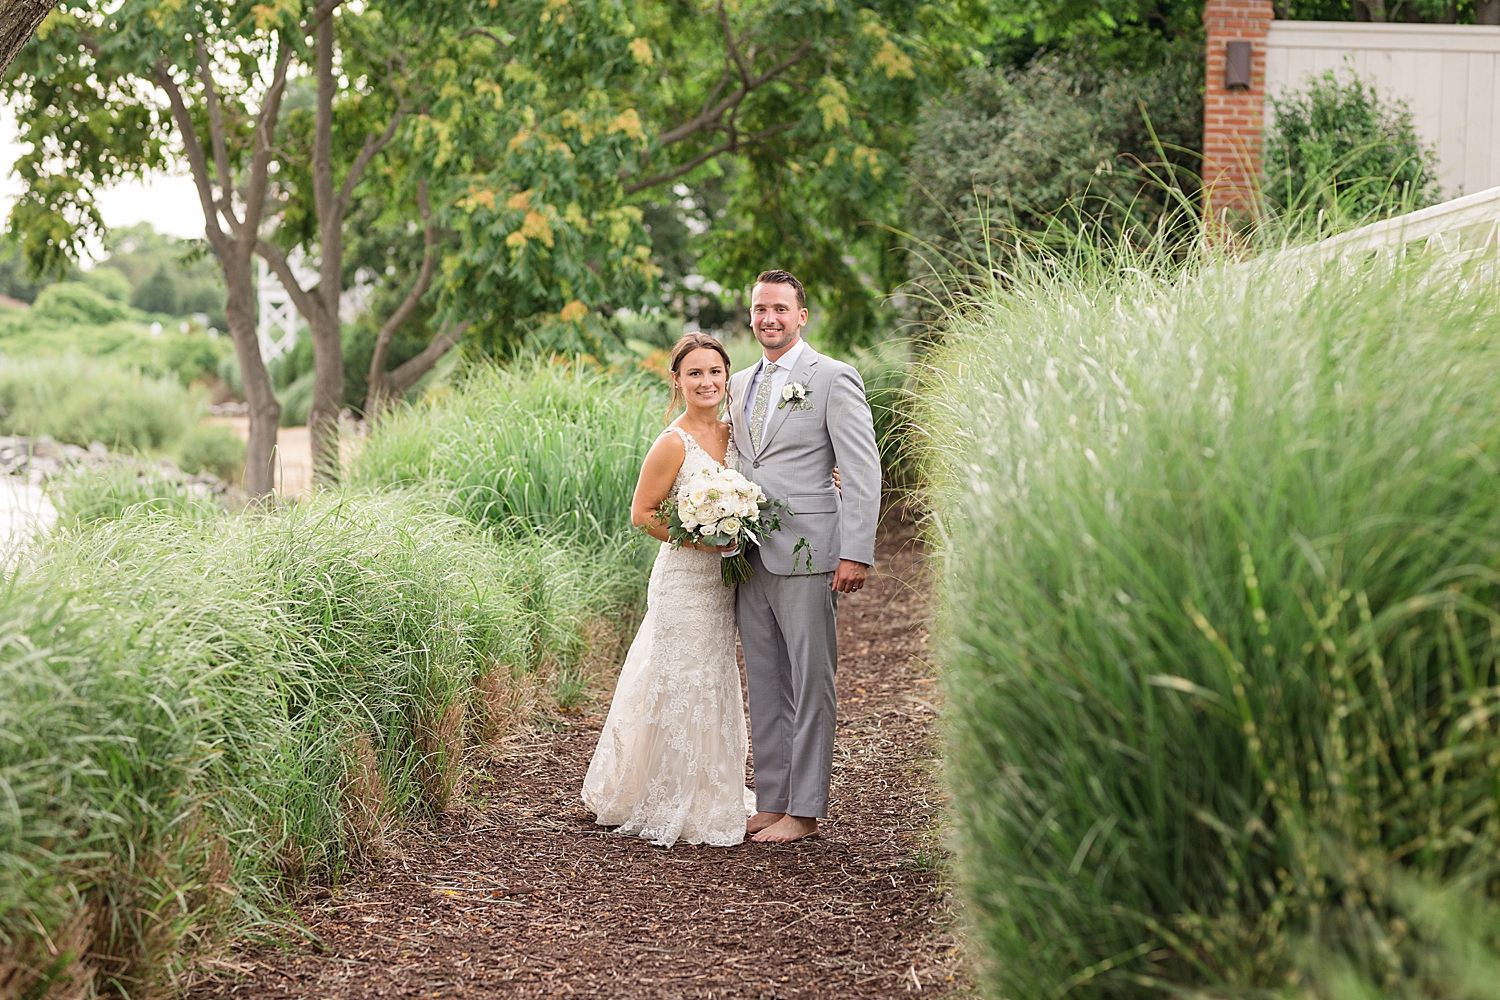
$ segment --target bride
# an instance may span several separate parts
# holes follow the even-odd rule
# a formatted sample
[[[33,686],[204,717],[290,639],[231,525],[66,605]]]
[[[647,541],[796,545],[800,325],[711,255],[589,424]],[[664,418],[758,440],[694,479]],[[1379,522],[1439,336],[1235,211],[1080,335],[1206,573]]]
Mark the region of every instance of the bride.
[[[665,847],[679,841],[732,847],[744,841],[747,818],[756,811],[754,793],[744,786],[748,737],[735,652],[735,593],[720,582],[720,548],[669,545],[658,506],[695,474],[707,468],[731,468],[736,460],[729,426],[718,418],[726,402],[729,358],[720,342],[702,333],[690,333],[679,341],[671,353],[672,410],[685,403],[686,409],[655,442],[644,462],[632,504],[632,522],[662,542],[650,577],[647,612],[624,663],[608,716],[584,782],[582,798],[600,824]]]

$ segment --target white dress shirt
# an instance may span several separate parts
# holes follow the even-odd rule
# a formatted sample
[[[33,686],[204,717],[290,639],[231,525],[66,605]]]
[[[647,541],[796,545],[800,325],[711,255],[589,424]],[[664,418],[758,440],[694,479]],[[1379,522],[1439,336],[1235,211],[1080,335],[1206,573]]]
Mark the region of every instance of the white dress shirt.
[[[775,362],[777,370],[771,374],[771,395],[766,417],[768,424],[771,413],[781,401],[781,393],[791,379],[792,373],[807,343],[800,336],[795,344]],[[755,399],[758,393],[761,381],[765,376],[765,366],[771,363],[763,354],[749,381],[747,395],[742,404],[747,429],[753,427],[751,423]]]

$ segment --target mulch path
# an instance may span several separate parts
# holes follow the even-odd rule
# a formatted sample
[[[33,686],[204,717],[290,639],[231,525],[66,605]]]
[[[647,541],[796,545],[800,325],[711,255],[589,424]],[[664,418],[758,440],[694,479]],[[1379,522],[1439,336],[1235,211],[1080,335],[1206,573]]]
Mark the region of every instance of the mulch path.
[[[882,530],[876,572],[863,592],[840,601],[839,727],[830,816],[819,837],[795,844],[661,849],[595,828],[577,796],[607,708],[607,700],[546,730],[531,732],[483,766],[460,806],[445,816],[436,836],[417,838],[374,876],[297,909],[315,941],[280,950],[260,945],[231,954],[193,988],[192,997],[535,997],[568,995],[655,998],[859,998],[962,990],[963,978],[938,829],[942,797],[935,724],[938,684],[926,655],[928,607],[921,548],[910,525],[893,515]]]

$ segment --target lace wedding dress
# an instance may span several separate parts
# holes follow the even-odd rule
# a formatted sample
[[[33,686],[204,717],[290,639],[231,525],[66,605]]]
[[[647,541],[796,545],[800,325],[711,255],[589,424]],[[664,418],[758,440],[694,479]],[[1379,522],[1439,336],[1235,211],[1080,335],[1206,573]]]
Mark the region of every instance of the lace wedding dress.
[[[661,544],[649,581],[647,612],[625,660],[608,716],[584,782],[582,797],[600,825],[617,827],[616,832],[668,847],[680,839],[695,844],[730,846],[743,842],[747,817],[755,811],[754,793],[743,785],[747,751],[747,729],[735,652],[735,591],[721,583],[719,554]],[[720,466],[687,432],[675,427],[687,450],[673,490],[680,490],[693,474]],[[734,464],[734,444],[725,461]]]

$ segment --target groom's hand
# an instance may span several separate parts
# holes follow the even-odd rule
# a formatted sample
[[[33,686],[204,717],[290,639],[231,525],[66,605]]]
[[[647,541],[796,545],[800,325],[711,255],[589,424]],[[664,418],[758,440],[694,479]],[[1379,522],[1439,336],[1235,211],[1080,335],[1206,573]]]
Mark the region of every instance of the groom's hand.
[[[831,584],[831,590],[844,594],[856,592],[864,586],[868,569],[865,564],[850,560],[841,559],[836,567]]]

